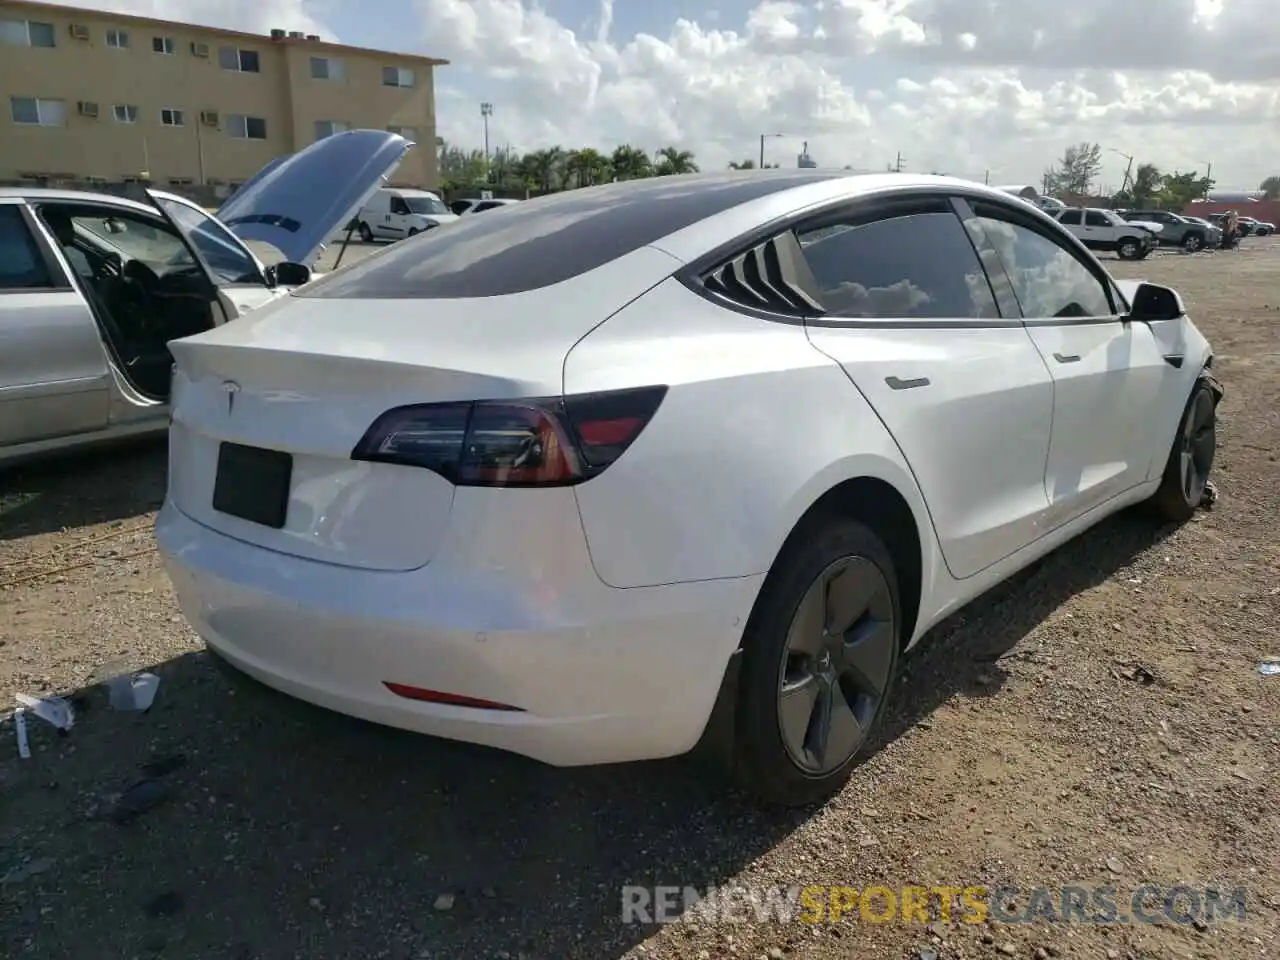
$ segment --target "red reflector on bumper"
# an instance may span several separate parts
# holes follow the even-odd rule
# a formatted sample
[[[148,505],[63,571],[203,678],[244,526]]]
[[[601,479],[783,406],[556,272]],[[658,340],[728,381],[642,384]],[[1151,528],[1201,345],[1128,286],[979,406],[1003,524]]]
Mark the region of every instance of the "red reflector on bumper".
[[[383,681],[385,687],[396,695],[407,699],[476,709],[495,710],[513,712],[523,712],[521,708],[488,700],[421,688],[409,685]]]

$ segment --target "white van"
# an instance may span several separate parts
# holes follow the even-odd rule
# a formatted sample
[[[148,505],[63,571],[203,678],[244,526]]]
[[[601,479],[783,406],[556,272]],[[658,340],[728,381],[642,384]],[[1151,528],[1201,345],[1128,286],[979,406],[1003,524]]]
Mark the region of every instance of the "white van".
[[[407,188],[379,188],[357,215],[356,228],[361,239],[367,243],[375,239],[401,239],[458,219],[437,195],[427,191]]]

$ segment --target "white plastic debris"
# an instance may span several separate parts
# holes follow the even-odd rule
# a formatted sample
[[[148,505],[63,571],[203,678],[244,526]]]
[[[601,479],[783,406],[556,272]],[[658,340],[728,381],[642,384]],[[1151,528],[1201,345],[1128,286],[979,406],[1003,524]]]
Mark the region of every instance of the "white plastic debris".
[[[25,711],[21,706],[14,710],[14,720],[19,758],[28,760],[31,756],[26,725]]]
[[[113,677],[107,681],[110,708],[120,711],[146,711],[152,706],[161,679],[153,673],[143,672],[135,674],[124,674]]]
[[[70,730],[74,724],[74,711],[69,701],[60,697],[35,698],[18,692],[15,697],[20,706],[25,708],[33,714],[58,729],[64,731]]]
[[[1257,664],[1257,672],[1263,676],[1280,676],[1280,662],[1264,661]]]

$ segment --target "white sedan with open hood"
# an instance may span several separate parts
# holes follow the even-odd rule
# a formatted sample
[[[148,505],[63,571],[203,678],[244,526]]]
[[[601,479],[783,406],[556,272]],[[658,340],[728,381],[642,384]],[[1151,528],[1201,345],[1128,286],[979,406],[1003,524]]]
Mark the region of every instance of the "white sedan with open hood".
[[[1214,455],[1218,388],[1209,347],[1170,288],[1113,280],[1082,243],[1044,213],[1002,192],[958,179],[811,171],[678,175],[586,188],[506,206],[396,244],[295,291],[239,322],[170,344],[176,361],[168,493],[155,532],[184,613],[219,657],[272,687],[334,710],[423,733],[494,746],[560,766],[638,760],[718,745],[744,784],[766,800],[804,804],[839,790],[890,701],[898,656],[943,617],[1113,512],[1145,500],[1164,519],[1187,520],[1203,498]]]
[[[0,461],[112,439],[166,430],[172,361],[166,341],[212,329],[255,309],[311,279],[310,268],[326,240],[381,183],[413,144],[394,133],[360,130],[329,137],[296,154],[275,160],[235,193],[213,216],[181,196],[147,190],[151,204],[87,192],[0,187]],[[266,267],[244,241],[267,243],[281,254],[282,261]]]

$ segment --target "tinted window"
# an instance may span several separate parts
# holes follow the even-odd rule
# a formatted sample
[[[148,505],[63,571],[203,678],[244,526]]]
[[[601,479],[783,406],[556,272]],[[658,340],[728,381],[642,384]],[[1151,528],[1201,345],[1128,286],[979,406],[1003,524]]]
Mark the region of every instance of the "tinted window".
[[[52,288],[52,279],[17,205],[0,205],[0,290]]]
[[[1024,316],[1030,318],[1104,317],[1114,315],[1104,284],[1071,251],[1047,236],[1003,219],[996,219],[985,214],[989,212],[978,207],[979,221],[989,243],[996,248],[1005,266]]]
[[[1081,224],[1081,211],[1077,210],[1068,210],[1062,212],[1058,219],[1062,223],[1066,225],[1077,225]]]
[[[1110,226],[1111,222],[1109,218],[1101,213],[1092,211],[1087,213],[1085,222],[1087,226],[1102,227]]]
[[[993,318],[999,316],[989,283],[960,220],[952,213],[921,213],[852,226],[829,226],[797,235],[821,291],[824,305],[833,316],[873,318]]]
[[[369,299],[426,299],[501,296],[541,288],[573,278],[708,217],[769,194],[843,174],[806,171],[776,175],[708,174],[660,177],[568,191],[515,204],[501,217],[464,217],[444,230],[427,231],[316,280],[297,295],[306,297]]]

